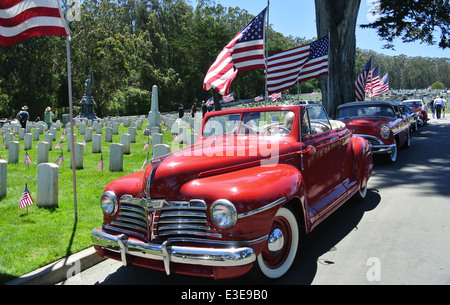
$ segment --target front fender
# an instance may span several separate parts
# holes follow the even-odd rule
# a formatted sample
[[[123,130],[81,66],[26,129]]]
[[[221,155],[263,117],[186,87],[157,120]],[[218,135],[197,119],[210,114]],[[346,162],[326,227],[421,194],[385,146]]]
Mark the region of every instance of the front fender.
[[[285,164],[278,164],[271,167],[258,166],[207,177],[195,179],[183,185],[180,190],[182,196],[191,198],[202,199],[210,205],[215,201],[219,199],[226,199],[230,201],[234,204],[239,215],[238,221],[235,227],[221,234],[229,239],[240,240],[247,240],[261,237],[269,232],[274,217],[278,209],[285,203],[295,197],[300,196],[303,191],[301,175],[298,169],[292,166]],[[279,202],[268,209],[254,213],[260,209],[276,202]]]
[[[134,197],[139,198],[143,197],[145,190],[144,173],[146,173],[142,171],[140,172],[134,173],[117,179],[108,184],[105,188],[103,192],[109,191],[113,191],[119,200],[123,194],[131,195]]]

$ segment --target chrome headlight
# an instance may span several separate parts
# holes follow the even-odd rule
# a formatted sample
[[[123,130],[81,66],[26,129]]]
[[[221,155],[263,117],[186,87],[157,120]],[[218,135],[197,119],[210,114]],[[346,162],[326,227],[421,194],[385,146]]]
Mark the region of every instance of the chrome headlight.
[[[218,227],[224,229],[229,229],[235,226],[237,219],[237,212],[235,206],[229,201],[225,199],[219,199],[213,203],[210,209],[210,216],[214,224]]]
[[[383,139],[388,139],[390,135],[390,129],[388,125],[382,125],[380,129],[380,132]]]
[[[114,193],[115,192],[108,191],[102,194],[100,201],[101,205],[101,206],[104,213],[111,216],[112,215],[116,213],[118,208],[118,202],[117,198]]]

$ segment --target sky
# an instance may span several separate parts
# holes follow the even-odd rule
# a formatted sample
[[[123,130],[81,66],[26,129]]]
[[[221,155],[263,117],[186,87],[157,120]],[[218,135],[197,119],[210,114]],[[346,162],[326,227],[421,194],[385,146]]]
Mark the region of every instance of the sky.
[[[282,33],[283,35],[311,39],[317,37],[314,0],[270,0],[269,21],[275,31]],[[356,43],[358,48],[368,50],[372,50],[378,53],[393,56],[397,56],[402,54],[412,57],[418,56],[427,57],[443,57],[450,58],[450,49],[442,50],[436,45],[430,46],[426,44],[421,44],[417,42],[409,43],[404,43],[399,39],[394,41],[395,47],[395,51],[381,48],[386,42],[380,39],[375,30],[369,29],[361,29],[358,25],[370,23],[367,16],[369,9],[373,7],[370,0],[361,0],[360,11],[358,15],[356,34]],[[216,0],[216,2],[227,7],[239,7],[246,10],[251,14],[257,16],[267,5],[267,0]]]

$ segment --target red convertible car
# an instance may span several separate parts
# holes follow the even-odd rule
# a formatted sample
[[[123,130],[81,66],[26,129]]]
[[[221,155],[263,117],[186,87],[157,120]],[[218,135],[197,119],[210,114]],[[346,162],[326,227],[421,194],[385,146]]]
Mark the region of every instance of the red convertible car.
[[[404,100],[400,103],[403,105],[406,105],[414,112],[419,116],[418,125],[420,126],[424,126],[429,120],[427,110],[428,108],[425,102],[421,99],[414,99],[412,100]]]
[[[330,120],[321,105],[292,105],[288,106],[226,110],[206,114],[196,144],[154,159],[146,170],[123,177],[109,184],[105,189],[100,201],[104,215],[102,227],[92,231],[91,238],[98,254],[130,264],[142,266],[167,272],[224,279],[241,276],[250,272],[268,280],[282,277],[292,265],[298,248],[303,246],[302,234],[311,232],[316,226],[352,197],[362,199],[367,195],[367,184],[373,168],[372,152],[366,139],[352,135],[342,122]]]
[[[398,154],[398,147],[410,148],[411,144],[411,133],[410,118],[401,112],[399,103],[388,101],[365,101],[363,102],[353,102],[340,105],[337,110],[337,119],[345,123],[347,127],[353,134],[363,137],[367,139],[374,154],[384,154],[388,162],[392,163],[396,162]]]

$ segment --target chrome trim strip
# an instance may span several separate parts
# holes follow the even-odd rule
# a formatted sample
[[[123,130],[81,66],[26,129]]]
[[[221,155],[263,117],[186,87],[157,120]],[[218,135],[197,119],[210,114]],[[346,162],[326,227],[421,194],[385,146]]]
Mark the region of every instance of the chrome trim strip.
[[[275,201],[274,202],[260,208],[250,211],[244,213],[238,214],[238,219],[250,216],[263,212],[281,204],[285,203],[287,200],[286,196],[281,198]]]

